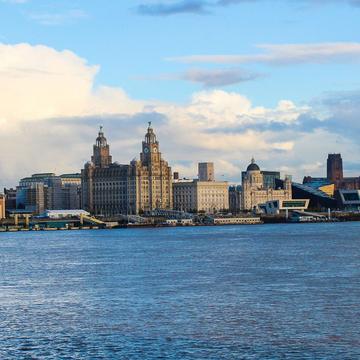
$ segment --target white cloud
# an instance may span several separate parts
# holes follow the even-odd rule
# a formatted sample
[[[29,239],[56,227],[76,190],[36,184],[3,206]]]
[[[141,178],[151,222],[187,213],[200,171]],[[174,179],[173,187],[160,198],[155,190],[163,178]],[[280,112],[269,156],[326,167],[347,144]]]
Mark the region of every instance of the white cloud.
[[[319,64],[337,62],[345,62],[360,61],[360,43],[356,42],[337,42],[333,43],[320,43],[298,44],[266,44],[256,46],[263,52],[256,54],[250,54],[228,55],[224,54],[214,55],[193,55],[169,58],[168,60],[186,63],[205,63],[228,64],[261,63],[272,65],[286,65],[308,63],[314,63]]]
[[[8,3],[18,4],[22,4],[28,2],[28,0],[1,0],[1,2]]]
[[[73,9],[63,12],[47,12],[29,13],[28,16],[33,20],[37,22],[42,25],[53,26],[61,25],[62,24],[73,21],[77,19],[83,19],[88,17],[88,14],[82,10],[78,9]]]
[[[116,89],[103,86],[94,89],[94,79],[99,69],[98,66],[89,65],[86,61],[69,51],[58,51],[45,46],[32,46],[28,44],[19,44],[17,45],[0,45],[0,92],[1,96],[0,109],[0,118],[2,122],[11,123],[22,120],[30,121],[56,117],[83,116],[94,114],[108,113],[121,113],[124,108],[128,114],[141,111],[143,105],[138,102],[130,100],[122,89]]]
[[[289,100],[282,100],[272,108],[254,106],[248,98],[238,93],[215,90],[195,93],[187,104],[175,104],[135,100],[131,98],[120,88],[93,85],[99,69],[70,51],[58,51],[45,46],[32,46],[28,44],[0,45],[0,123],[2,130],[0,134],[0,152],[5,155],[0,163],[1,180],[3,185],[16,185],[19,178],[36,172],[47,171],[65,172],[78,171],[90,157],[98,125],[104,124],[114,160],[126,163],[139,154],[147,122],[152,119],[165,158],[181,175],[196,176],[196,161],[215,161],[217,174],[233,181],[240,181],[240,173],[254,155],[262,168],[287,170],[300,179],[304,174],[304,164],[322,163],[328,152],[341,151],[347,160],[356,163],[359,144],[353,138],[337,134],[337,121],[328,122],[334,127],[318,129],[319,125],[315,118],[313,127],[302,122],[315,112],[307,106],[301,107]],[[351,119],[355,119],[355,113],[351,113]],[[314,176],[324,169],[323,165]],[[348,124],[356,126],[354,121]]]

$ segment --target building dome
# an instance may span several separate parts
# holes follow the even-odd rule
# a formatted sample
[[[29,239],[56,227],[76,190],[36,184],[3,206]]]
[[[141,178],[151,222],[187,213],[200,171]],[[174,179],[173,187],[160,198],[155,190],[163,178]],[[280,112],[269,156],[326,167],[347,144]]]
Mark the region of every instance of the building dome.
[[[252,157],[251,164],[248,165],[247,170],[248,171],[260,171],[260,170],[259,166],[255,163],[254,157],[253,159]]]

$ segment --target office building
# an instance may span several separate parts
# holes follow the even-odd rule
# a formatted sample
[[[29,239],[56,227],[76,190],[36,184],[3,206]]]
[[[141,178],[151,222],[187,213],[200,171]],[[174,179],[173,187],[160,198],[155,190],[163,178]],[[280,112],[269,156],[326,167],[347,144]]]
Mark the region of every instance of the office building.
[[[229,207],[229,187],[227,182],[223,181],[215,181],[214,175],[214,168],[212,163],[206,163],[206,165],[199,165],[199,175],[200,173],[200,167],[204,173],[199,178],[208,179],[203,181],[199,179],[189,180],[185,179],[181,180],[174,180],[173,185],[173,194],[174,210],[177,210],[189,212],[194,212],[215,213],[221,211],[228,211]]]
[[[214,167],[214,163],[212,162],[203,162],[198,164],[198,177],[199,181],[215,181]]]
[[[9,189],[5,188],[4,189],[4,193],[6,202],[6,211],[12,211],[16,209],[16,189],[10,188]]]
[[[16,189],[16,208],[32,212],[35,214],[41,214],[46,210],[77,209],[80,207],[80,195],[81,179],[80,174],[69,174],[58,176],[52,173],[33,174],[32,176],[21,179]]]

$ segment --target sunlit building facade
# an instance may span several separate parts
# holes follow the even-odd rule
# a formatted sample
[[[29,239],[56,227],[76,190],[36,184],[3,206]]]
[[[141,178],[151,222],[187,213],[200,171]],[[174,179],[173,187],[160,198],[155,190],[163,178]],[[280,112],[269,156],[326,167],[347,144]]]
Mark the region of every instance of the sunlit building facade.
[[[82,208],[95,215],[114,216],[122,214],[139,214],[156,209],[172,209],[172,176],[171,169],[166,161],[162,157],[157,139],[150,122],[145,138],[142,144],[142,151],[140,155],[140,160],[134,160],[129,164],[122,165],[117,163],[113,163],[109,145],[101,127],[93,149],[93,155],[90,162],[86,163],[82,172]]]

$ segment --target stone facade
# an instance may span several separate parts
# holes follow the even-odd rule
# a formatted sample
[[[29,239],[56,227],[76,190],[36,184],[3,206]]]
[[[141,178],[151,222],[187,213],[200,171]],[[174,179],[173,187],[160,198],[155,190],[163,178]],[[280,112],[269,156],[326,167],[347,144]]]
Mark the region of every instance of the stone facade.
[[[140,155],[140,161],[133,161],[131,164],[131,172],[133,177],[135,177],[136,191],[136,206],[137,212],[150,211],[156,209],[165,209],[169,210],[173,208],[172,193],[172,173],[171,168],[166,161],[162,159],[162,155],[159,148],[159,144],[150,122],[144,139],[146,140],[142,142],[142,151]]]
[[[120,214],[137,214],[156,209],[172,209],[172,176],[171,169],[166,161],[162,159],[159,149],[159,143],[153,130],[150,122],[142,146],[142,151],[140,155],[140,160],[134,160],[128,165],[121,165],[116,163],[112,163],[109,146],[101,127],[96,143],[93,148],[93,155],[91,161],[87,163],[82,171],[82,207],[93,214],[98,215],[112,216]]]
[[[197,180],[181,180],[173,182],[174,204],[174,210],[177,210],[191,212],[197,212],[214,213],[220,211],[229,209],[229,201],[228,182],[209,181],[201,181]]]
[[[341,154],[328,154],[327,165],[327,179],[332,182],[338,182],[343,180],[343,164],[341,156]]]
[[[272,200],[288,200],[292,199],[292,192],[291,181],[289,178],[285,180],[284,185],[284,189],[265,188],[263,175],[259,167],[255,162],[253,158],[251,163],[248,167],[243,179],[242,188],[242,195],[241,202],[242,210],[249,211],[256,210],[259,204],[262,204]]]

